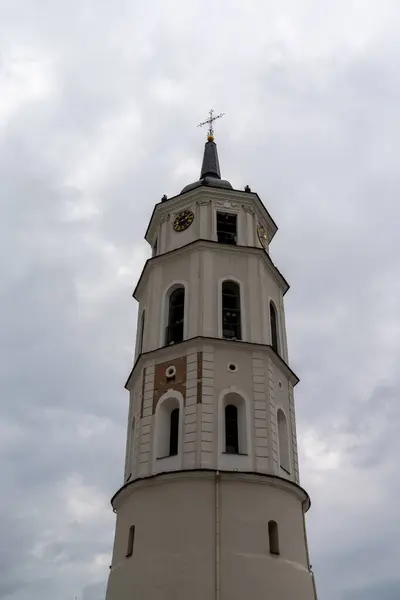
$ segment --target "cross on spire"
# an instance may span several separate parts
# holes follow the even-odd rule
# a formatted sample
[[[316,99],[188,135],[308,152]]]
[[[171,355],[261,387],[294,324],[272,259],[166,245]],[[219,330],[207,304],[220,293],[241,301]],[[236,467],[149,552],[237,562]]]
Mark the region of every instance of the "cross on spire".
[[[221,113],[218,115],[214,115],[214,111],[212,108],[209,112],[209,118],[203,122],[201,122],[197,127],[201,127],[205,125],[208,125],[208,133],[207,137],[208,141],[213,141],[214,139],[214,133],[213,122],[218,119],[223,117],[225,113]]]

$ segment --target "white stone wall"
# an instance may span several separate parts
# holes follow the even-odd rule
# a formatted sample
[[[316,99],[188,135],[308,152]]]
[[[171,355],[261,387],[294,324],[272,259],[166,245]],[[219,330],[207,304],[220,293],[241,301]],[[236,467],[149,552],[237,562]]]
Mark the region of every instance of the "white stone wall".
[[[203,379],[201,403],[201,420],[200,443],[200,464],[202,468],[215,468],[216,463],[215,458],[215,439],[217,420],[215,401],[214,384],[214,349],[212,345],[204,345],[202,357],[203,365],[203,371],[202,373]]]
[[[196,467],[197,441],[198,434],[197,403],[197,380],[198,358],[196,351],[191,351],[187,356],[187,383],[186,400],[184,412],[183,450],[184,454],[183,461],[184,468],[191,469]]]
[[[258,352],[253,352],[252,358],[253,374],[253,389],[254,393],[253,412],[254,440],[254,470],[264,472],[270,471],[269,456],[269,438],[268,405],[269,401],[268,392],[268,381],[265,354]]]
[[[237,214],[238,231],[238,244],[253,247],[261,247],[257,234],[257,226],[261,224],[267,231],[271,240],[276,231],[276,227],[267,211],[256,195],[236,191],[233,193],[229,191],[207,187],[202,187],[158,205],[149,227],[146,239],[152,247],[157,237],[157,256],[188,244],[197,239],[216,240],[216,215],[217,211]],[[176,215],[185,210],[191,210],[194,215],[194,221],[188,229],[180,232],[175,232],[172,226]]]
[[[116,501],[117,519],[115,541],[106,600],[129,600],[133,597],[154,600],[176,599],[213,600],[242,600],[245,596],[255,600],[269,598],[276,600],[315,600],[311,575],[309,569],[303,525],[303,502],[306,496],[300,489],[282,480],[237,473],[216,475],[208,471],[196,471],[168,475],[139,482],[124,491]],[[269,519],[278,522],[280,555],[273,555],[269,553],[268,526]],[[135,524],[135,542],[132,556],[125,558],[129,528]],[[215,529],[218,521],[219,535]]]
[[[308,506],[307,495],[298,486],[299,476],[293,388],[297,380],[284,361],[288,360],[283,300],[286,284],[265,253],[259,251],[257,224],[265,225],[271,238],[276,228],[258,199],[249,194],[202,188],[157,206],[147,237],[148,241],[158,238],[157,256],[147,264],[134,295],[139,302],[137,344],[140,340],[140,320],[143,309],[146,315],[141,354],[136,348],[136,365],[127,385],[130,392],[130,402],[124,482],[130,481],[115,499],[117,522],[114,549],[106,600],[129,600],[133,598],[187,600],[242,600],[245,595],[254,600],[316,600],[308,563],[307,546],[303,524],[303,512]],[[222,340],[221,294],[222,282],[227,279],[238,281],[241,289],[242,341]],[[184,342],[163,348],[166,323],[166,293],[177,282],[185,286],[185,311]],[[159,456],[159,441],[168,442],[162,410],[172,398],[180,403],[178,455]],[[237,212],[238,218],[238,242],[244,248],[210,243],[216,240],[216,210]],[[225,453],[225,397],[231,402],[237,402],[240,434],[239,454]],[[288,474],[281,466],[282,437],[278,431],[277,415],[281,409],[286,417],[288,444]],[[176,213],[186,209],[194,210],[195,219],[191,227],[180,233],[173,232],[172,223]],[[271,342],[269,307],[272,300],[277,310],[280,359],[269,346]],[[268,545],[268,520],[275,520],[279,526],[280,556],[271,555]],[[134,552],[130,558],[125,557],[129,530],[132,525],[136,526]],[[178,365],[181,373],[175,383],[163,377],[168,364]]]
[[[181,433],[178,456],[159,460],[155,450],[157,442],[157,413],[154,409],[156,359],[143,360],[143,367],[137,370],[131,394],[130,423],[135,415],[134,456],[129,464],[128,449],[125,475],[131,471],[133,478],[179,469],[205,468],[238,471],[251,471],[274,474],[299,483],[298,461],[293,394],[293,385],[290,381],[290,371],[285,372],[279,360],[270,349],[229,341],[211,341],[204,343],[199,339],[191,343],[186,342],[184,351],[186,383],[183,392],[172,389],[162,397],[183,394],[181,424]],[[223,398],[230,393],[236,393],[244,399],[246,408],[245,414],[246,452],[239,455],[224,453],[224,419]],[[290,475],[280,468],[277,417],[278,409],[282,409],[287,418],[290,464]],[[159,363],[166,364],[182,358],[183,344],[163,349]],[[127,448],[131,448],[131,428],[128,428]],[[232,363],[238,370],[231,372],[229,367]]]
[[[289,385],[289,404],[290,408],[289,411],[290,417],[291,435],[291,439],[293,458],[294,478],[296,483],[299,484],[300,482],[299,470],[298,453],[297,447],[296,426],[295,416],[294,401],[293,386]]]
[[[201,247],[192,246],[157,263],[150,267],[139,293],[139,312],[138,323],[140,327],[140,316],[145,309],[146,315],[142,347],[144,353],[163,347],[167,322],[167,294],[173,285],[178,284],[185,286],[185,324],[184,333],[185,339],[200,335],[214,337],[222,337],[221,296],[222,282],[230,278],[240,284],[241,294],[242,338],[246,341],[261,344],[271,344],[269,313],[269,301],[273,301],[277,309],[279,345],[283,359],[287,353],[287,347],[283,313],[283,292],[277,280],[272,276],[269,265],[260,253],[251,254],[234,246],[220,245],[211,247],[206,244]]]

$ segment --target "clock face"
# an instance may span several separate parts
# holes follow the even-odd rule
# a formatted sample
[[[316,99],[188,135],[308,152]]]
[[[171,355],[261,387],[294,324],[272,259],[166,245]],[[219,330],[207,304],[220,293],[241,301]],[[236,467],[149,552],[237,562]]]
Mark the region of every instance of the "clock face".
[[[266,249],[268,245],[268,238],[266,229],[262,226],[260,224],[257,228],[257,232],[259,240],[264,249]]]
[[[174,220],[173,225],[173,229],[178,232],[184,231],[186,229],[191,225],[194,219],[194,215],[193,212],[189,210],[185,210],[177,214]]]

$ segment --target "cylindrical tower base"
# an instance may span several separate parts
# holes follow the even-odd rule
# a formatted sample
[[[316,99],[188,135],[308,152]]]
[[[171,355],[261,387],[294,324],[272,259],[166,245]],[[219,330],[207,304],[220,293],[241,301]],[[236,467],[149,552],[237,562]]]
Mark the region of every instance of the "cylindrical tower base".
[[[132,482],[120,489],[112,501],[117,517],[115,541],[106,600],[242,600],[247,597],[253,600],[315,600],[313,582],[309,567],[304,525],[304,513],[309,507],[309,498],[305,491],[294,483],[274,476],[251,473],[194,470],[161,474]],[[272,542],[278,545],[279,554],[271,553],[271,521],[277,524],[277,538]],[[127,557],[132,539],[134,525],[133,555]]]

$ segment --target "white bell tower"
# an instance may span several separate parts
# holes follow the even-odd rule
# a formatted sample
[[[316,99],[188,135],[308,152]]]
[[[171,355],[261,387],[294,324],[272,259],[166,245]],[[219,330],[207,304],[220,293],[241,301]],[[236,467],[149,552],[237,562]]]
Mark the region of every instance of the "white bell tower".
[[[114,547],[106,600],[273,600],[316,600],[315,584],[309,561],[304,515],[311,504],[307,493],[299,484],[299,477],[293,389],[299,380],[288,365],[283,298],[290,287],[269,256],[269,246],[278,228],[259,197],[247,185],[244,191],[234,190],[229,182],[221,179],[216,144],[210,127],[199,181],[185,187],[179,195],[156,204],[145,237],[153,249],[153,257],[147,261],[133,294],[139,305],[135,361],[126,385],[130,397],[124,483],[111,500],[117,517]]]

